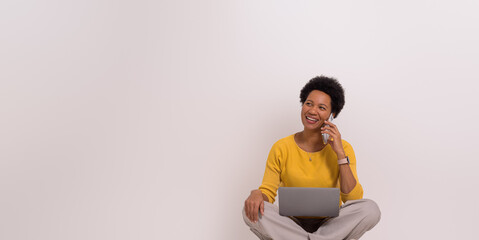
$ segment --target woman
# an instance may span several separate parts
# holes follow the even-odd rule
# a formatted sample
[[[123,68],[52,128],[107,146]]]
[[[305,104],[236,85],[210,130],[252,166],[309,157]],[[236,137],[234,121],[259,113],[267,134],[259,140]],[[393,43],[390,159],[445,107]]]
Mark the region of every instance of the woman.
[[[363,199],[363,189],[357,178],[356,167],[356,161],[353,149],[349,143],[342,139],[338,128],[334,123],[327,121],[331,113],[336,118],[344,106],[344,90],[336,79],[320,76],[312,79],[302,88],[300,95],[300,101],[302,105],[301,119],[304,126],[304,130],[279,140],[273,146],[268,157],[262,184],[259,189],[253,190],[245,202],[243,216],[246,223],[255,234],[261,239],[286,239],[290,240],[303,239],[358,239],[367,231],[371,229],[380,221],[380,210],[373,200]],[[289,217],[280,216],[276,205],[272,204],[275,200],[277,190],[280,185],[286,187],[307,187],[340,188],[341,203],[339,216],[332,218],[311,218]],[[323,132],[329,134],[328,142],[324,145],[322,137]]]

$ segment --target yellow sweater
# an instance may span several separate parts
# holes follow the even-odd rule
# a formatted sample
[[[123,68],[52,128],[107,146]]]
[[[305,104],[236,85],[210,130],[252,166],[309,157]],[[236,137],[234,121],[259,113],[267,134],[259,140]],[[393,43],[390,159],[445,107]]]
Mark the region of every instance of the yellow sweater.
[[[287,187],[309,187],[332,188],[339,188],[339,170],[337,162],[337,156],[329,144],[320,151],[309,154],[300,148],[295,142],[293,134],[278,141],[273,145],[268,157],[262,184],[259,188],[268,198],[270,203],[274,203],[278,187],[280,186]],[[340,197],[342,202],[349,200],[361,199],[363,196],[363,189],[358,180],[356,169],[356,161],[354,152],[352,146],[344,140],[342,140],[344,150],[350,161],[350,167],[357,183],[353,190],[347,194],[340,192]],[[308,161],[310,156],[313,161]]]

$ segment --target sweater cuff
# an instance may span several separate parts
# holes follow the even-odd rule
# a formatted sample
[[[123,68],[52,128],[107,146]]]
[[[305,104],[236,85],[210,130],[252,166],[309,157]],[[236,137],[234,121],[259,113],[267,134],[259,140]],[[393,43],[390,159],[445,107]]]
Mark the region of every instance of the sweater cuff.
[[[358,182],[357,182],[354,188],[347,194],[344,193],[340,191],[340,195],[343,202],[345,202],[349,200],[353,200],[362,199],[363,197],[363,189],[360,183]]]
[[[275,199],[275,195],[273,194],[271,194],[271,192],[267,190],[260,187],[259,189],[262,193],[266,195],[268,199],[268,202],[273,203],[274,203]]]

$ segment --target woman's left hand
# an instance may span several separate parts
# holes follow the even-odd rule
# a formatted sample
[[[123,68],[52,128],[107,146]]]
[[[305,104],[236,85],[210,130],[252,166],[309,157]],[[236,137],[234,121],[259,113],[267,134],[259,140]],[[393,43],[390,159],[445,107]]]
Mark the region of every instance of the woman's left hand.
[[[325,133],[329,134],[328,144],[330,144],[332,148],[336,153],[338,157],[338,159],[344,158],[345,157],[345,153],[343,148],[342,143],[341,135],[336,125],[331,122],[327,121],[325,121],[325,125],[321,128],[321,133]]]

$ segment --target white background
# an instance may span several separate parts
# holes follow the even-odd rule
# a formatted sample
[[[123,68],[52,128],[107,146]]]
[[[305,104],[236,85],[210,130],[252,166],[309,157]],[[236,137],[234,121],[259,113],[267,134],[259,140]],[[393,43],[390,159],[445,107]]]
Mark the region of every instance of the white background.
[[[276,140],[301,130],[299,91],[308,80],[317,75],[335,76],[346,89],[346,105],[336,121],[343,137],[353,145],[357,157],[359,179],[365,190],[365,197],[375,199],[382,211],[382,221],[362,239],[474,239],[479,211],[477,203],[478,132],[479,3],[475,1],[217,1],[59,1],[8,0],[0,2],[0,239],[59,239],[256,239],[243,222],[241,210],[249,191],[260,185],[268,152]]]

